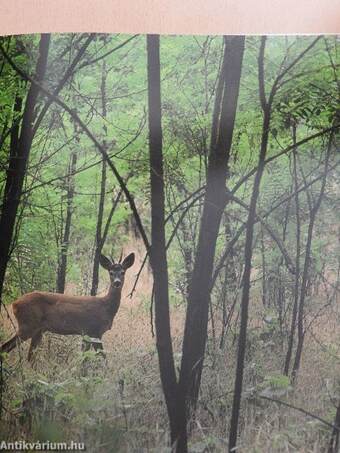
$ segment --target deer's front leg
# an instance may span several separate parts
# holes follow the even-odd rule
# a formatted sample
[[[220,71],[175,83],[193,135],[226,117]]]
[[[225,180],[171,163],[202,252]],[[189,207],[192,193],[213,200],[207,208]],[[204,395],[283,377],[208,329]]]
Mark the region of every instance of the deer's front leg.
[[[100,338],[99,341],[94,342],[93,345],[95,351],[103,357],[106,362],[107,358],[103,348],[102,338]]]
[[[42,339],[42,332],[40,331],[32,337],[30,346],[28,354],[28,361],[31,362],[33,357],[33,352],[40,343]]]
[[[105,354],[103,350],[103,346],[101,337],[97,337],[99,338],[84,338],[82,344],[82,351],[88,351],[91,347],[91,345],[96,352],[99,351],[102,356],[105,357]]]
[[[102,342],[98,343],[100,342],[94,342],[93,345],[95,351],[103,351],[103,346]]]

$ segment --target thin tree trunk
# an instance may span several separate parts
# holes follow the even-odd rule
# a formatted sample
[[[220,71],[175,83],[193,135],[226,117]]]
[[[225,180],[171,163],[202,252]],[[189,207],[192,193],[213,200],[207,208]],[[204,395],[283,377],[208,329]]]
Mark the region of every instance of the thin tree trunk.
[[[266,264],[265,253],[264,238],[263,225],[261,225],[261,237],[260,235],[261,247],[262,267],[262,302],[264,307],[268,306],[267,305],[267,292],[266,277],[267,279],[266,272]]]
[[[5,275],[10,254],[11,245],[15,224],[16,216],[20,202],[22,189],[33,138],[33,123],[35,116],[35,110],[39,93],[39,89],[35,84],[31,84],[25,104],[21,125],[20,136],[11,147],[9,164],[7,172],[7,178],[4,192],[1,216],[0,221],[0,308],[1,306],[1,297]],[[46,70],[50,39],[50,34],[42,34],[40,39],[38,60],[36,65],[35,80],[41,82],[44,78]]]
[[[61,247],[60,254],[59,264],[58,268],[57,275],[56,289],[58,293],[64,293],[65,289],[66,276],[67,270],[67,262],[69,246],[71,226],[72,222],[73,209],[74,187],[74,174],[76,170],[77,156],[76,152],[73,152],[70,159],[68,184],[67,193],[67,205],[66,214],[65,225]]]
[[[297,325],[298,339],[294,362],[292,372],[292,381],[294,382],[297,376],[300,365],[305,334],[304,329],[304,311],[305,301],[307,289],[309,268],[310,268],[311,249],[315,219],[314,209],[311,214],[308,230],[306,246],[305,253],[305,257],[300,293],[300,298],[298,306],[297,321]]]
[[[339,436],[340,438],[340,400],[337,407],[335,418],[334,421],[334,427],[331,436],[329,444],[328,453],[338,453],[340,449]]]
[[[212,133],[209,157],[206,188],[197,249],[192,277],[189,288],[188,303],[184,334],[182,359],[179,384],[180,388],[181,414],[183,420],[191,409],[195,410],[200,385],[207,335],[207,329],[210,293],[216,244],[222,214],[226,204],[226,182],[228,170],[228,164],[233,134],[237,105],[244,47],[244,37],[240,36],[225,37],[225,47],[223,64],[218,85],[213,116]],[[182,444],[186,436],[186,426],[183,425],[177,451],[182,453]]]
[[[295,382],[300,366],[305,335],[304,324],[304,309],[307,292],[309,275],[311,256],[311,251],[313,236],[313,232],[316,219],[323,197],[326,185],[330,154],[332,145],[333,133],[331,133],[329,139],[328,145],[325,158],[325,167],[323,179],[322,179],[320,192],[316,201],[311,209],[310,218],[308,229],[304,265],[300,293],[300,299],[298,309],[297,321],[298,335],[298,340],[292,372],[292,381]]]
[[[298,187],[297,164],[296,147],[293,151],[293,165],[294,187],[295,194],[294,196],[296,216],[296,253],[295,272],[294,295],[294,300],[293,304],[291,325],[290,334],[288,342],[288,346],[285,361],[284,370],[284,374],[288,377],[292,354],[296,327],[297,311],[298,307],[299,295],[300,271],[301,235],[301,230],[300,209]],[[294,124],[293,129],[293,143],[296,143],[296,127]]]
[[[232,301],[229,313],[227,310],[227,304],[228,296],[231,295],[234,297],[237,291],[237,275],[235,261],[235,251],[233,246],[229,247],[230,244],[232,244],[232,233],[230,225],[231,219],[227,216],[225,216],[225,236],[227,240],[227,247],[229,250],[228,254],[229,258],[225,265],[221,296],[222,322],[221,332],[219,342],[219,348],[222,349],[223,348],[228,327],[235,303]]]
[[[106,162],[104,158],[102,162],[101,181],[101,185],[99,203],[97,218],[96,233],[96,239],[94,259],[93,266],[92,285],[91,290],[91,295],[95,296],[97,294],[99,279],[99,262],[103,244],[102,237],[102,228],[104,209],[105,200],[106,184]],[[103,61],[102,76],[101,85],[102,107],[102,114],[105,122],[107,113],[106,100],[106,80],[107,76],[106,65],[105,60]],[[105,123],[104,124],[103,128],[104,132],[105,138],[107,134],[107,129]],[[106,142],[104,137],[103,146],[106,149]]]
[[[109,230],[113,216],[114,213],[117,207],[123,192],[120,190],[114,200],[112,200],[112,206],[106,221],[102,235],[101,240],[102,240],[100,249],[101,248],[102,249],[105,243]],[[127,178],[126,180],[126,184],[127,182],[129,178]]]
[[[171,436],[171,443],[174,447],[178,439],[179,428],[181,424],[186,425],[186,420],[178,417],[177,410],[178,397],[177,392],[177,382],[174,361],[170,327],[167,256],[166,251],[165,224],[164,178],[163,165],[161,111],[160,74],[159,35],[147,35],[147,42],[148,101],[149,111],[149,142],[151,197],[151,235],[150,260],[153,273],[154,285],[156,340],[162,386],[169,417]],[[181,444],[183,453],[187,451],[187,441],[185,436]]]
[[[49,97],[36,118],[36,108],[39,91],[45,91],[41,83],[45,75],[50,39],[50,34],[42,34],[39,46],[39,56],[36,68],[36,73],[28,93],[21,123],[21,130],[20,137],[16,154],[10,160],[8,171],[8,177],[6,182],[2,213],[0,221],[0,309],[1,307],[1,297],[6,270],[11,251],[11,242],[13,242],[13,234],[17,211],[20,202],[23,183],[27,164],[33,139],[52,101]],[[75,68],[95,35],[91,34],[80,49],[53,92],[54,96],[57,96],[73,73]],[[22,76],[22,74],[16,67],[16,71]]]
[[[93,268],[92,280],[91,291],[91,295],[95,296],[97,294],[99,281],[99,262],[102,248],[103,244],[102,237],[102,226],[104,210],[105,195],[106,187],[106,163],[104,158],[102,162],[101,181],[101,186],[99,204],[97,218],[96,232],[95,255],[94,253]]]
[[[248,314],[249,306],[250,280],[252,264],[254,226],[256,219],[256,208],[259,192],[261,180],[265,165],[265,159],[267,151],[271,113],[272,97],[274,94],[273,89],[268,102],[266,101],[264,85],[264,77],[263,68],[265,44],[266,38],[263,36],[261,44],[258,62],[259,70],[259,86],[260,98],[264,116],[263,121],[261,146],[258,165],[253,187],[247,222],[244,261],[243,288],[241,302],[241,314],[237,361],[232,413],[230,426],[229,445],[229,451],[235,451],[237,440],[240,406],[242,393],[245,355],[247,336]]]

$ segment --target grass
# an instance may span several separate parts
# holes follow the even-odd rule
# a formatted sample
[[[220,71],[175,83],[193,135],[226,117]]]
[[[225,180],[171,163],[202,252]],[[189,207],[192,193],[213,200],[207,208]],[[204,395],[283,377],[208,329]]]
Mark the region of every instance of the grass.
[[[81,353],[81,338],[46,334],[37,352],[32,366],[26,362],[28,344],[23,344],[5,360],[6,392],[4,396],[5,413],[0,429],[0,438],[10,440],[23,439],[27,440],[76,441],[86,442],[87,452],[168,452],[169,433],[165,406],[159,376],[155,340],[151,335],[149,310],[146,303],[150,298],[151,276],[144,272],[137,295],[131,300],[126,296],[132,287],[133,275],[128,275],[121,307],[114,321],[112,330],[106,333],[103,340],[107,356],[106,360],[92,352]],[[239,452],[245,453],[300,452],[325,452],[330,430],[318,421],[299,412],[253,396],[264,390],[275,392],[279,390],[280,398],[332,422],[335,414],[334,402],[340,391],[340,331],[339,326],[340,310],[335,306],[328,306],[314,322],[306,338],[302,365],[296,386],[292,390],[281,377],[284,352],[276,330],[264,339],[261,335],[266,327],[262,320],[262,308],[254,296],[252,302],[242,412]],[[190,440],[190,452],[226,452],[235,368],[236,340],[230,334],[223,350],[216,348],[210,334],[208,343],[198,410]],[[176,365],[180,363],[181,341],[185,313],[183,307],[172,307],[172,328]],[[11,322],[2,314],[2,328],[8,335],[12,330]],[[86,375],[83,374],[86,358]]]

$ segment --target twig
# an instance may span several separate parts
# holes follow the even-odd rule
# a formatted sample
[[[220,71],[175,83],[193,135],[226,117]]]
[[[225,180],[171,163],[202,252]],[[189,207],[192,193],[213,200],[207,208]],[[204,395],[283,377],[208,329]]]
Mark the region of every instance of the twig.
[[[336,430],[340,432],[340,427],[337,426],[308,411],[302,408],[293,405],[284,401],[262,395],[255,395],[259,398],[267,400],[290,408],[298,411],[306,415],[319,421],[327,426],[332,429]]]

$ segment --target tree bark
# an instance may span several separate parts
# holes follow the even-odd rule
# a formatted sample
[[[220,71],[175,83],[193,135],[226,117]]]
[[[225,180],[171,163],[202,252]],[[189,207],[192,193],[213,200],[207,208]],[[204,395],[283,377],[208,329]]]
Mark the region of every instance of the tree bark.
[[[150,259],[154,281],[155,318],[156,338],[161,380],[169,417],[172,445],[178,445],[178,434],[180,425],[187,422],[178,418],[177,409],[178,398],[177,393],[177,382],[174,361],[170,327],[167,256],[166,251],[165,224],[164,174],[163,169],[162,135],[161,116],[160,70],[159,35],[147,35],[147,69],[148,77],[149,137],[150,173],[151,195],[151,234]],[[182,451],[187,452],[186,438],[182,438]]]
[[[106,163],[104,158],[102,162],[101,181],[101,186],[99,202],[97,218],[96,230],[95,247],[95,251],[93,263],[92,283],[91,290],[91,295],[95,296],[97,294],[99,281],[99,262],[102,248],[103,244],[102,237],[102,226],[104,210],[105,195],[106,185]]]
[[[340,400],[337,407],[335,418],[334,421],[334,428],[333,428],[329,444],[328,453],[338,453],[339,451],[340,444],[339,440],[340,434]]]
[[[266,259],[265,252],[264,237],[263,226],[261,225],[260,239],[261,245],[262,268],[262,302],[264,307],[268,306],[267,305],[267,288],[266,281],[267,277],[266,270]]]
[[[1,297],[7,265],[10,255],[11,244],[15,225],[16,216],[20,202],[22,189],[33,138],[33,124],[39,91],[40,91],[36,84],[31,84],[26,100],[21,125],[20,135],[18,140],[12,141],[6,183],[4,192],[1,216],[0,221],[0,308],[1,306]],[[50,34],[42,34],[40,39],[39,48],[39,55],[36,66],[35,79],[40,83],[44,78],[46,70],[50,40]]]
[[[49,97],[36,117],[36,112],[37,100],[39,92],[44,92],[44,87],[41,83],[45,75],[50,39],[50,35],[42,34],[39,46],[39,56],[36,68],[36,73],[33,79],[29,77],[23,79],[30,81],[31,85],[26,99],[26,103],[21,123],[21,132],[17,151],[14,156],[10,157],[10,161],[2,208],[2,215],[0,221],[0,306],[1,309],[1,297],[6,270],[11,251],[11,241],[13,244],[13,232],[18,208],[20,201],[24,177],[27,164],[33,139],[49,107],[54,100]],[[75,68],[95,35],[91,34],[80,49],[53,92],[53,96],[57,96],[73,73]],[[4,51],[2,47],[0,47],[2,53],[16,72],[22,76],[23,72],[16,66]],[[6,194],[7,182],[10,189],[10,193]],[[5,211],[5,209],[11,212],[9,217]],[[11,159],[14,159],[13,164]]]
[[[243,287],[241,301],[241,314],[236,373],[229,439],[229,452],[235,451],[237,440],[240,407],[243,383],[244,366],[247,336],[248,315],[249,307],[250,280],[252,264],[253,244],[254,225],[256,221],[256,209],[259,193],[261,180],[265,165],[265,159],[267,151],[271,113],[271,105],[274,92],[272,90],[268,103],[266,99],[264,84],[264,71],[263,67],[265,46],[266,38],[263,36],[261,44],[258,61],[259,79],[259,87],[260,99],[263,111],[263,122],[261,144],[258,167],[255,176],[247,221],[244,260]]]
[[[67,270],[67,260],[68,256],[69,244],[73,210],[74,186],[74,174],[76,170],[77,156],[76,152],[73,152],[70,159],[68,184],[67,191],[67,204],[65,224],[63,237],[61,246],[59,262],[57,276],[56,289],[58,293],[64,293],[65,289],[66,276]]]
[[[99,202],[97,218],[96,233],[95,250],[93,266],[92,284],[91,291],[91,295],[95,296],[97,294],[99,279],[99,262],[103,244],[102,237],[102,226],[103,220],[105,199],[106,183],[106,162],[104,158],[102,163],[100,195]],[[102,70],[101,90],[102,104],[102,115],[105,121],[107,113],[106,100],[106,79],[107,77],[106,64],[104,59]],[[107,133],[107,129],[104,122],[103,130],[105,138]],[[107,148],[106,147],[106,143],[104,138],[103,147]]]
[[[292,372],[292,381],[295,382],[300,366],[305,335],[304,322],[304,311],[307,292],[311,257],[311,251],[315,221],[322,201],[326,185],[330,154],[332,145],[333,133],[331,133],[329,138],[325,161],[325,169],[323,179],[322,179],[320,192],[317,199],[311,208],[310,217],[308,228],[307,239],[305,251],[305,258],[304,262],[300,292],[300,298],[298,306],[297,321],[298,340]]]
[[[293,166],[294,188],[295,194],[294,196],[296,216],[296,258],[295,267],[296,271],[295,275],[294,292],[294,300],[293,304],[291,325],[287,351],[285,361],[284,370],[284,374],[288,377],[289,372],[293,348],[296,328],[296,324],[298,305],[299,297],[300,275],[300,264],[301,242],[301,229],[300,208],[298,188],[297,161],[297,151],[295,148],[293,151]],[[293,129],[293,142],[296,143],[296,127],[294,124]]]
[[[189,288],[188,303],[184,334],[182,359],[179,384],[181,407],[181,419],[185,419],[190,409],[195,410],[200,385],[207,335],[207,329],[210,293],[216,244],[222,214],[226,204],[226,182],[228,171],[228,165],[234,127],[237,105],[244,47],[244,36],[225,37],[225,48],[222,69],[220,75],[215,101],[207,176],[207,181],[197,249],[192,277]],[[177,451],[182,451],[181,446],[183,441],[186,437],[186,426],[183,425],[181,435],[178,442],[179,447]]]

